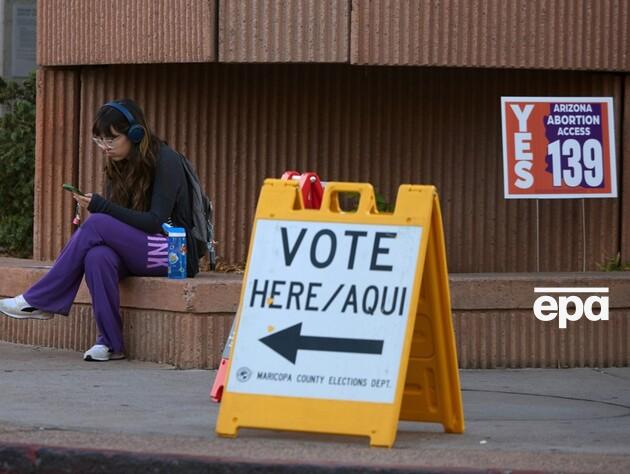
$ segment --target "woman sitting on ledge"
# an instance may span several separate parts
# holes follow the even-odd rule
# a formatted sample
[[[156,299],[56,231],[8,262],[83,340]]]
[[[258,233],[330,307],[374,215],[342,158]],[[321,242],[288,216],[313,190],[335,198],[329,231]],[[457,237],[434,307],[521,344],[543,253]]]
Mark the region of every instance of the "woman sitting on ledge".
[[[105,159],[106,198],[96,193],[82,195],[73,193],[73,197],[81,207],[92,214],[72,236],[47,274],[24,293],[13,298],[0,300],[0,311],[11,318],[48,320],[56,314],[68,315],[84,275],[92,298],[93,310],[99,334],[95,345],[84,354],[84,361],[104,361],[124,358],[124,352],[118,282],[129,275],[146,276],[167,276],[167,237],[162,232],[162,224],[166,222],[189,230],[192,226],[192,209],[187,182],[180,156],[154,135],[147,126],[142,110],[132,100],[121,100],[103,105],[98,111],[92,128],[93,140],[103,151]],[[188,245],[187,274],[192,278],[198,271],[198,259],[194,245]]]

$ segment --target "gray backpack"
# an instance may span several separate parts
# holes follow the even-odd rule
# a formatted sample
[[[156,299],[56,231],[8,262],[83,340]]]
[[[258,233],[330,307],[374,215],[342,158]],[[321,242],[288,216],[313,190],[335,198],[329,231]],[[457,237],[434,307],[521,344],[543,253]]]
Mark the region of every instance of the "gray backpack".
[[[202,190],[198,177],[190,161],[184,156],[178,153],[181,158],[188,185],[189,193],[192,203],[192,208],[193,226],[190,230],[192,236],[197,246],[198,256],[208,255],[211,270],[216,270],[216,251],[214,237],[213,214],[213,209],[212,202]]]

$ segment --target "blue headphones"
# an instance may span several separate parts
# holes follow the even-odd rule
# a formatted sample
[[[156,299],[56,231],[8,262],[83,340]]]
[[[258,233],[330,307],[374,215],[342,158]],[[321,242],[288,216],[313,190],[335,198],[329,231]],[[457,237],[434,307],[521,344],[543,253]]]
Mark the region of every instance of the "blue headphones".
[[[127,120],[130,126],[127,132],[127,136],[132,143],[137,144],[141,142],[145,135],[145,130],[142,126],[138,124],[133,115],[128,109],[121,104],[117,102],[108,102],[102,107],[109,107],[113,108],[121,113]]]

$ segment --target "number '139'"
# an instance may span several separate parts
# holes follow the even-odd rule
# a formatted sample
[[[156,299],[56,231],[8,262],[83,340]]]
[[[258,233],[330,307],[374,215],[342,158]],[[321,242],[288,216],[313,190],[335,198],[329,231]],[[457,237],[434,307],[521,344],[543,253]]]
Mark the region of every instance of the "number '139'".
[[[570,187],[575,187],[580,186],[583,180],[588,187],[599,187],[604,181],[603,153],[601,144],[598,140],[592,139],[586,140],[582,146],[576,139],[568,139],[563,141],[557,140],[548,145],[548,154],[552,155],[553,179],[553,187],[562,186],[563,183]],[[561,157],[566,157],[566,166],[563,168],[561,164]]]

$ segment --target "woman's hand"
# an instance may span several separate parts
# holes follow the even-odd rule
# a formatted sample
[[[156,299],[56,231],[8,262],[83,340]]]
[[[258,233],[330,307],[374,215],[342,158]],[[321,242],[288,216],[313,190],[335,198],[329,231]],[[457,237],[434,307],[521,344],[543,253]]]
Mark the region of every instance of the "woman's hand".
[[[88,193],[83,196],[73,193],[72,195],[75,200],[82,208],[87,209],[89,205],[92,198],[92,193]]]

